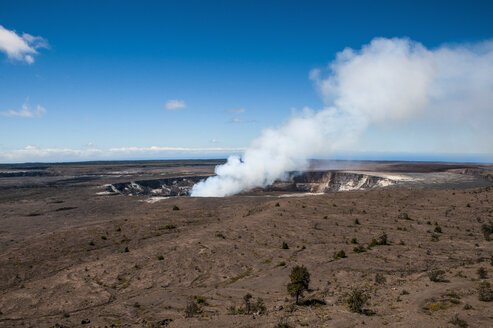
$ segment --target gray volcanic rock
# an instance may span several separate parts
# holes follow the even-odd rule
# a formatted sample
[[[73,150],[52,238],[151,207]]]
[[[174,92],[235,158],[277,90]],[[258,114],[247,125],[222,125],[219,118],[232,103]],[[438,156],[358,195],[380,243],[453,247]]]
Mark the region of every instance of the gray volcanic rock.
[[[194,176],[192,177],[169,178],[163,179],[143,180],[132,182],[115,183],[107,186],[106,191],[113,193],[118,193],[131,196],[140,195],[169,196],[187,196],[194,185],[208,176]]]
[[[322,193],[326,193],[342,191],[359,190],[371,190],[386,187],[397,183],[390,179],[361,173],[357,173],[338,171],[334,172],[330,171],[315,171],[313,172],[303,172],[302,174],[292,175],[289,181],[285,181],[275,182],[273,185],[266,188],[267,191],[284,191],[299,192]]]

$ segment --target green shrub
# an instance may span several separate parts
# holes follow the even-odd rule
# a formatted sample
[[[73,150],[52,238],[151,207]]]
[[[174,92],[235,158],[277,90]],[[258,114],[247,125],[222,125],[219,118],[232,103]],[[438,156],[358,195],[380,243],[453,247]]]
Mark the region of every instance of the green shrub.
[[[223,239],[227,239],[226,238],[222,233],[217,233],[216,232],[215,237]]]
[[[491,240],[490,236],[493,232],[493,223],[487,224],[486,223],[481,226],[481,230],[483,234],[486,241],[490,241]]]
[[[286,318],[280,318],[278,322],[274,328],[291,328],[291,325],[289,325]]]
[[[366,251],[364,247],[360,245],[359,245],[355,247],[354,246],[353,251],[355,253],[361,253]]]
[[[253,313],[264,314],[266,311],[266,307],[264,302],[262,298],[257,298],[257,301],[253,304],[252,305],[252,311]]]
[[[289,249],[289,247],[287,243],[285,242],[283,242],[281,248],[282,249]]]
[[[236,307],[233,305],[232,305],[227,308],[228,312],[227,310],[228,315],[235,315],[237,314]]]
[[[245,314],[250,314],[251,312],[251,305],[250,300],[251,300],[253,296],[249,293],[247,293],[243,298],[245,305]]]
[[[439,235],[438,235],[434,233],[431,235],[431,241],[434,242],[438,242],[439,240]]]
[[[483,267],[479,267],[481,268],[478,268],[477,273],[479,277],[479,279],[486,279],[488,278],[488,274],[487,270]]]
[[[461,328],[467,328],[468,326],[467,322],[464,320],[459,318],[457,313],[449,322],[450,323],[457,326]]]
[[[384,233],[377,239],[373,239],[371,243],[370,243],[368,247],[369,249],[375,246],[388,245],[388,238],[386,233]]]
[[[176,205],[173,206],[173,211],[177,211],[181,209]]]
[[[190,299],[187,303],[185,310],[184,309],[186,318],[190,318],[196,315],[201,313],[201,307],[198,305],[194,299]]]
[[[444,271],[440,269],[436,269],[429,272],[428,271],[428,276],[431,282],[445,282],[445,271]]]
[[[478,296],[480,301],[487,302],[491,302],[493,299],[493,291],[489,282],[487,281],[483,281],[485,282],[481,282],[478,289]]]
[[[197,304],[202,305],[207,305],[206,297],[205,296],[197,295],[195,296],[194,297],[194,298],[197,303]]]
[[[336,259],[346,258],[346,254],[345,254],[344,250],[341,250],[337,252],[334,255],[334,259],[338,260]]]
[[[383,284],[386,283],[386,279],[384,275],[380,273],[377,273],[375,276],[375,283],[379,284]]]
[[[400,219],[407,220],[411,220],[408,214],[403,212],[404,213],[400,213],[398,217]]]
[[[370,297],[366,292],[366,291],[360,288],[354,288],[350,293],[346,301],[349,307],[350,311],[357,313],[363,313],[363,308],[366,304]]]

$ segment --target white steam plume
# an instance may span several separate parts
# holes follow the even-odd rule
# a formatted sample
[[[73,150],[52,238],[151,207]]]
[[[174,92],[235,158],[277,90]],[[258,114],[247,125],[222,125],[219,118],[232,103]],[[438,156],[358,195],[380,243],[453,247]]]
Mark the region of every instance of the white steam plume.
[[[448,128],[445,124],[467,124],[472,127],[487,140],[485,147],[491,147],[493,116],[493,41],[488,41],[475,44],[445,46],[435,49],[428,49],[418,42],[397,38],[392,39],[376,38],[360,50],[346,49],[339,53],[334,61],[330,63],[327,76],[322,76],[323,70],[313,70],[310,75],[328,106],[316,113],[306,108],[302,114],[292,118],[278,129],[267,129],[250,145],[241,158],[231,155],[226,164],[216,167],[216,175],[195,185],[192,191],[191,196],[228,196],[256,187],[264,187],[283,177],[289,171],[307,169],[308,157],[319,154],[325,154],[353,145],[370,124],[381,125],[404,120],[422,120]]]

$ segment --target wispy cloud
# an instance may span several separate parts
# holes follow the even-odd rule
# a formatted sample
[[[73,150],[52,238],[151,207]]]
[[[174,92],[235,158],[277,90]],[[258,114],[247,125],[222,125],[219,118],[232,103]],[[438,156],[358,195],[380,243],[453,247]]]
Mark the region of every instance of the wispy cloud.
[[[232,118],[231,122],[234,123],[241,123],[245,121],[239,118],[235,117],[233,118]]]
[[[184,101],[182,100],[168,100],[165,106],[166,110],[178,110],[186,108],[186,105]]]
[[[39,118],[45,115],[46,113],[46,109],[40,105],[37,105],[35,109],[30,109],[29,105],[25,102],[19,111],[12,110],[8,110],[3,112],[0,112],[0,116],[13,117],[35,118]]]
[[[39,36],[35,36],[25,33],[19,35],[14,31],[5,29],[4,27],[0,25],[0,51],[4,52],[9,59],[23,61],[29,64],[34,63],[34,58],[33,56],[38,54],[36,49],[43,48],[50,48],[47,40]]]
[[[228,109],[227,111],[231,113],[235,113],[237,114],[244,113],[245,111],[245,109],[243,108],[240,108],[236,109]]]
[[[106,160],[126,158],[168,158],[170,157],[181,158],[189,156],[196,156],[203,155],[207,156],[216,155],[227,156],[232,153],[242,152],[246,148],[234,148],[212,147],[199,148],[154,146],[146,147],[123,147],[106,149],[93,147],[81,149],[61,148],[41,148],[30,145],[23,148],[0,152],[0,162],[8,163],[40,161],[67,161],[90,160],[98,159]]]
[[[219,141],[217,139],[213,138],[210,140],[210,143],[218,143]]]

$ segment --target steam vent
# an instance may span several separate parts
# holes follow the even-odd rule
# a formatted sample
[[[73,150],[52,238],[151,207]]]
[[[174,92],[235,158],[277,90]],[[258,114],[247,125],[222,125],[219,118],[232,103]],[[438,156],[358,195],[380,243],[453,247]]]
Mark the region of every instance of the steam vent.
[[[397,187],[425,189],[436,188],[442,189],[444,188],[485,185],[489,185],[488,179],[475,171],[465,171],[449,170],[444,172],[424,172],[407,173],[359,171],[322,171],[290,172],[287,179],[281,180],[263,188],[255,188],[241,194],[253,195],[270,193],[274,195],[284,194],[313,193],[317,194],[349,191],[368,190]],[[195,184],[210,176],[188,176],[158,179],[139,180],[109,184],[105,186],[105,194],[120,194],[130,196],[151,196],[162,197],[189,196],[191,190]]]

